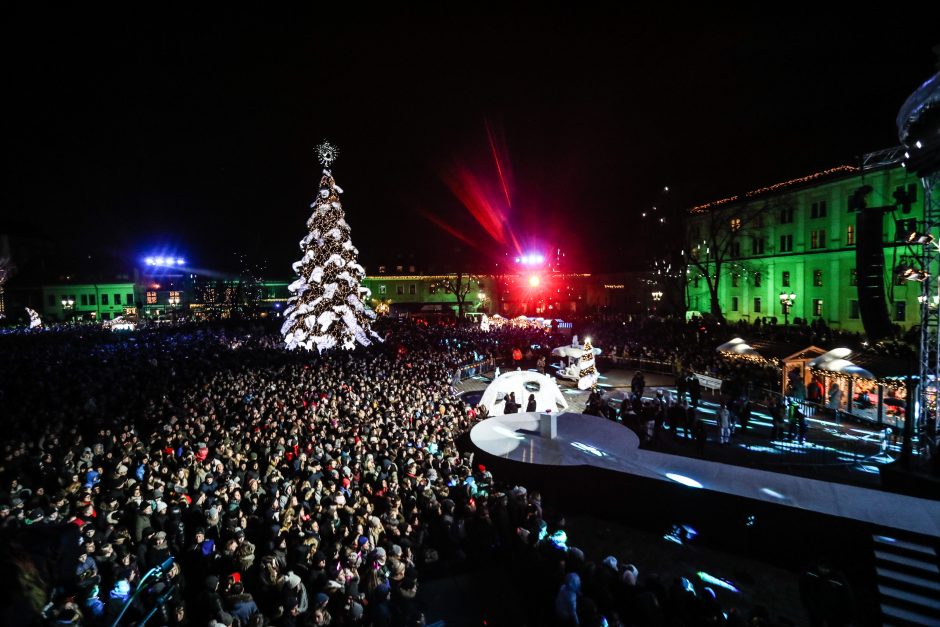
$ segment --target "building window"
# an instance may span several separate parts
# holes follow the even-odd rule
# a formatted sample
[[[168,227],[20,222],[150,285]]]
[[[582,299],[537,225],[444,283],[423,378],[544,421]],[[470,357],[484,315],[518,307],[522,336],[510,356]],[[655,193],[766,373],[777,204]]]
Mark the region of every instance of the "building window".
[[[146,291],[146,303],[149,305],[153,305],[157,303],[157,291]]]
[[[762,237],[754,237],[752,240],[752,255],[760,255],[764,254],[765,250],[765,239]]]
[[[859,302],[856,300],[849,300],[849,313],[848,317],[851,319],[859,319],[860,315],[859,314]]]
[[[823,287],[823,275],[822,270],[816,268],[813,272],[813,287]]]
[[[739,300],[736,296],[731,298],[731,310],[735,312],[739,311]]]
[[[812,303],[813,311],[813,315],[819,317],[823,315],[823,299],[813,299]]]
[[[131,306],[134,302],[134,295],[129,293],[126,296],[125,303]]]
[[[96,305],[96,299],[97,301],[96,295],[92,294],[90,295],[89,296],[89,305],[94,306]]]
[[[736,273],[732,273],[732,287],[739,287],[740,285],[740,275]]]
[[[821,201],[812,203],[811,208],[811,218],[815,219],[818,218],[825,218],[827,213],[826,201]]]
[[[397,295],[404,295],[404,285],[397,285],[396,287],[396,291]]]
[[[754,272],[754,286],[757,287],[761,287],[762,281],[762,276],[760,272],[756,272],[755,274]]]
[[[699,288],[700,284],[701,275],[696,274],[693,278],[693,287],[695,288]]]
[[[742,227],[742,222],[740,218],[735,217],[730,220],[730,227],[732,231],[739,231]]]
[[[101,294],[101,304],[104,305],[109,305],[109,295],[107,294]]]
[[[793,248],[792,238],[793,238],[792,234],[787,235],[780,235],[780,252],[791,252]]]
[[[414,274],[416,270],[414,265],[409,265],[408,268],[408,272],[412,274]]]
[[[782,278],[781,283],[783,287],[790,287],[790,272],[788,271],[783,271],[782,274]]]
[[[378,273],[383,274],[387,273],[386,272],[386,266],[382,265],[381,264],[378,268]]]
[[[397,265],[396,268],[396,272],[400,272],[399,273],[403,272],[403,266],[401,265]]]
[[[114,304],[117,305],[121,304],[121,294],[115,292],[114,297]]]
[[[785,208],[781,209],[780,216],[780,224],[788,224],[793,223],[793,219],[794,213],[792,206],[791,208]]]
[[[387,293],[387,286],[383,284],[378,286],[378,293],[381,295],[386,295]]]
[[[759,297],[755,297],[754,300],[753,309],[754,313],[761,313],[761,298]]]
[[[811,243],[810,247],[813,249],[825,248],[826,244],[825,237],[826,239],[826,233],[825,229],[820,229],[811,231]]]
[[[849,285],[854,286],[858,286],[858,274],[856,268],[849,269]]]
[[[416,285],[414,284],[410,284],[409,287],[409,294],[412,295],[416,295]]]
[[[55,305],[55,295],[51,293],[47,295],[47,305],[51,307]]]
[[[741,255],[741,251],[740,242],[735,241],[730,244],[729,250],[731,258],[739,258]]]
[[[855,245],[855,225],[848,225],[846,232],[846,245],[851,246]]]
[[[904,322],[906,319],[906,301],[896,301],[895,304],[895,314],[894,318],[896,322]]]
[[[80,301],[81,305],[86,306],[88,305],[88,296],[87,294],[84,294],[80,295]]]

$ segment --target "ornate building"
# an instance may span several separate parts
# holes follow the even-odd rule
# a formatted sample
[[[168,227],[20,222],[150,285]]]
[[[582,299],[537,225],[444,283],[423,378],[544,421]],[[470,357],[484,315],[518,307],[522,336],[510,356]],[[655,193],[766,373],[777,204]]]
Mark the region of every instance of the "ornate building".
[[[900,149],[866,155],[859,166],[844,166],[694,207],[689,212],[686,247],[687,271],[687,305],[690,312],[720,314],[730,321],[776,320],[781,324],[794,321],[820,319],[835,329],[863,332],[863,318],[877,319],[878,310],[885,311],[890,322],[906,329],[918,324],[920,287],[916,261],[920,244],[911,239],[923,215],[923,193],[919,180],[900,164]],[[860,255],[860,242],[871,252]]]

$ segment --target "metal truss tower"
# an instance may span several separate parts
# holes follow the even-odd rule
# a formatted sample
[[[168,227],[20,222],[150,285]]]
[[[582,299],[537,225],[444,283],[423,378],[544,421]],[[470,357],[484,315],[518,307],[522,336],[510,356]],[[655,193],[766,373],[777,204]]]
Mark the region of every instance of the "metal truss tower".
[[[924,429],[932,420],[934,427],[940,426],[940,404],[937,392],[940,379],[940,245],[940,182],[940,173],[932,172],[921,177],[924,196],[924,233],[933,237],[932,241],[921,249],[921,267],[927,271],[929,278],[921,283],[920,309],[921,323],[918,355],[919,359],[918,410],[914,436],[918,445],[924,442]]]

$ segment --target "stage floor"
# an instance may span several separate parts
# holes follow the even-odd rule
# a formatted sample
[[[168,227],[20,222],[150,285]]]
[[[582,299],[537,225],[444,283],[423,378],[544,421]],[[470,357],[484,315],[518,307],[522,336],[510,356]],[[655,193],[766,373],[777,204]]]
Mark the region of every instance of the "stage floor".
[[[845,518],[940,538],[940,501],[919,498],[881,491],[639,449],[638,437],[628,427],[599,417],[565,412],[558,416],[557,438],[552,440],[539,436],[538,414],[523,413],[490,418],[474,426],[470,434],[471,442],[481,450],[491,455],[522,463],[559,467],[588,465],[646,478],[682,484],[692,489],[702,489]]]

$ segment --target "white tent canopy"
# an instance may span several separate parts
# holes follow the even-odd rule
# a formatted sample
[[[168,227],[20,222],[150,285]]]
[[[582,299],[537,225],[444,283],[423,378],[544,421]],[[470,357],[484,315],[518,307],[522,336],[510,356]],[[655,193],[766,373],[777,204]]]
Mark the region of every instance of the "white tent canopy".
[[[715,349],[719,352],[725,352],[744,355],[758,355],[758,352],[741,338],[735,338],[725,343],[720,345]]]
[[[874,379],[875,377],[873,373],[855,364],[847,359],[852,353],[851,349],[845,348],[836,348],[810,361],[807,365],[811,368],[821,369],[833,372],[842,373],[868,379]]]
[[[520,404],[520,411],[525,411],[529,395],[534,393],[536,401],[536,410],[541,412],[548,411],[558,414],[559,408],[564,409],[569,406],[553,377],[530,371],[511,371],[500,375],[493,380],[486,389],[481,398],[480,403],[486,407],[490,416],[497,416],[504,415],[505,399],[510,393],[515,393],[516,402]],[[526,383],[531,388],[538,388],[532,390],[526,389]]]

